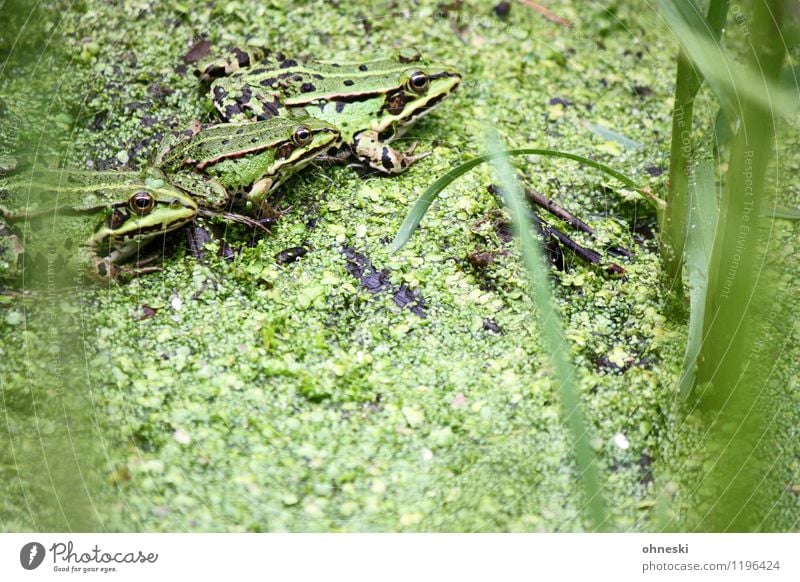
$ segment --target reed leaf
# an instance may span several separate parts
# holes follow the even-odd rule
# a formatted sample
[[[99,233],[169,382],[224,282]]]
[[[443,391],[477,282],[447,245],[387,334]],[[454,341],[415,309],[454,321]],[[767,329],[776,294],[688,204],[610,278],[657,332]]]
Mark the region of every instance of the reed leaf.
[[[693,62],[731,120],[739,118],[746,103],[751,106],[755,105],[781,116],[788,117],[794,115],[800,108],[800,99],[796,91],[789,90],[785,84],[775,82],[752,70],[736,64],[714,37],[707,23],[699,13],[693,3],[687,0],[656,0],[657,6],[688,56]]]
[[[718,219],[718,210],[713,164],[712,160],[706,159],[699,162],[693,173],[693,179],[689,183],[689,227],[687,233],[685,253],[688,272],[690,297],[690,315],[688,335],[683,367],[679,383],[679,390],[682,398],[687,398],[695,382],[697,361],[702,345],[704,328],[705,306],[708,284],[708,271]]]

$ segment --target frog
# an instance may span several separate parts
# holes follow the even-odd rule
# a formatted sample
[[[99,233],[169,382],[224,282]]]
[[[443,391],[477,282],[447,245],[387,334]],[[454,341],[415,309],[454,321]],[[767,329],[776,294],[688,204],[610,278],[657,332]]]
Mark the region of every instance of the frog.
[[[141,262],[131,265],[122,264],[156,238],[177,229],[193,220],[198,212],[198,205],[190,195],[168,184],[153,183],[139,172],[101,172],[48,169],[36,169],[0,179],[0,233],[5,251],[4,278],[12,278],[24,273],[31,278],[44,274],[78,273],[98,282],[119,282],[156,269]]]
[[[218,216],[258,228],[259,222],[229,211],[232,206],[241,206],[246,213],[262,215],[269,207],[267,196],[338,137],[338,130],[326,122],[311,118],[281,118],[272,120],[241,124],[193,125],[190,129],[167,139],[151,164],[139,171],[41,170],[3,179],[0,183],[0,265],[8,276],[23,255],[22,238],[28,256],[33,259],[49,257],[61,263],[77,261],[94,280],[105,282],[131,278],[158,268],[119,265],[155,237],[175,230],[200,216]],[[61,239],[50,254],[39,242],[52,239],[41,234],[55,227]],[[99,256],[100,250],[108,250],[107,256]],[[22,237],[15,231],[26,230]]]
[[[340,131],[340,140],[328,149],[321,158],[336,162],[350,162],[383,175],[394,175],[405,171],[414,163],[428,156],[430,152],[415,153],[415,145],[405,151],[396,150],[390,143],[402,136],[413,123],[436,108],[458,88],[462,75],[451,67],[424,59],[415,48],[400,49],[386,58],[348,62],[331,62],[296,59],[259,47],[235,48],[229,56],[199,63],[195,73],[202,81],[209,84],[209,95],[223,121],[259,120],[285,116],[300,111],[335,125]]]
[[[148,172],[152,178],[158,178],[194,196],[203,208],[218,211],[239,205],[250,215],[262,215],[275,213],[268,201],[269,196],[292,175],[304,167],[323,151],[339,139],[338,129],[325,121],[309,117],[292,116],[254,122],[226,123],[203,127],[197,124],[165,144],[156,156],[155,162]]]

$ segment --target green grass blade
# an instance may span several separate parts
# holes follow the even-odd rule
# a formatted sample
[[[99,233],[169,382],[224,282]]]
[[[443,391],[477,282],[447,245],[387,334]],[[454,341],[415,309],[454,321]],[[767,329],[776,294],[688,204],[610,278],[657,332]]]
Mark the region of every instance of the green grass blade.
[[[800,99],[796,93],[789,90],[781,84],[772,82],[753,71],[737,65],[723,49],[713,36],[706,21],[689,0],[656,0],[657,6],[688,56],[699,70],[731,120],[739,118],[744,103],[748,102],[787,117],[796,113],[800,107]]]
[[[690,395],[695,380],[697,360],[702,345],[709,266],[717,224],[719,211],[716,197],[714,173],[712,160],[706,159],[699,162],[694,171],[694,178],[689,185],[689,226],[687,232],[685,254],[688,271],[690,298],[690,315],[688,336],[683,367],[679,384],[680,396],[685,399]]]
[[[596,168],[620,181],[626,186],[640,193],[658,207],[662,202],[649,192],[638,187],[634,180],[622,173],[615,170],[609,166],[583,156],[561,151],[536,148],[522,148],[497,152],[487,153],[467,161],[444,174],[428,187],[418,199],[405,219],[392,243],[392,252],[397,252],[406,244],[420,223],[428,209],[440,192],[456,179],[477,166],[488,161],[502,157],[522,155],[539,155],[569,159]]]
[[[625,149],[630,150],[639,149],[644,145],[640,142],[632,139],[622,134],[607,128],[599,124],[587,122],[583,122],[582,124],[585,128],[606,140],[616,142]]]
[[[528,217],[528,209],[513,169],[508,161],[509,153],[504,151],[497,135],[493,132],[488,138],[490,153],[487,159],[491,159],[500,184],[505,203],[511,212],[516,231],[521,244],[523,261],[530,279],[531,295],[536,307],[536,313],[546,350],[552,358],[564,419],[572,444],[585,500],[584,511],[594,531],[602,531],[608,528],[608,511],[601,489],[599,474],[596,464],[596,457],[589,443],[589,431],[585,421],[579,392],[575,380],[576,374],[569,357],[568,343],[564,335],[549,285],[548,269],[538,244],[531,233],[532,225]]]
[[[800,208],[780,207],[775,207],[769,215],[775,218],[790,220],[800,220]]]

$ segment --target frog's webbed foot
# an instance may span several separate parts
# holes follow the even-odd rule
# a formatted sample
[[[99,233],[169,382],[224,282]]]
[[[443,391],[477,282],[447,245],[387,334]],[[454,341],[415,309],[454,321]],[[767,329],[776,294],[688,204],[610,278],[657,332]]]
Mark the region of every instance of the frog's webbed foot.
[[[121,265],[117,262],[124,259],[124,255],[117,250],[105,257],[100,257],[93,253],[89,253],[87,260],[88,265],[87,270],[89,278],[97,282],[105,284],[125,282],[146,274],[161,271],[161,267],[151,265],[161,256],[157,253],[137,261],[131,264]]]
[[[381,141],[376,131],[363,131],[354,138],[354,148],[355,154],[359,161],[382,174],[391,175],[403,172],[414,163],[428,156],[432,152],[425,152],[417,154],[413,153],[416,148],[416,143],[405,153],[397,150]]]
[[[130,265],[117,265],[107,257],[103,258],[96,257],[92,262],[88,271],[89,277],[94,281],[105,284],[126,282],[143,275],[155,272],[162,271],[161,267],[144,264],[148,261],[143,261]],[[154,256],[151,260],[155,260]]]

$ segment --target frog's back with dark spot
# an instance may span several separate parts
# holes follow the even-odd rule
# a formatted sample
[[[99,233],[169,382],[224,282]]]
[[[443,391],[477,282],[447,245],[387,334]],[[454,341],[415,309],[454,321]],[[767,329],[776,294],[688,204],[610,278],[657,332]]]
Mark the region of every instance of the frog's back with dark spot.
[[[240,69],[228,76],[221,76],[212,83],[211,96],[223,116],[228,118],[230,113],[237,114],[246,110],[248,105],[260,119],[265,119],[278,115],[282,107],[300,107],[329,102],[333,102],[337,113],[341,113],[346,103],[369,100],[397,89],[399,79],[402,74],[416,67],[423,68],[429,64],[416,53],[408,53],[404,57],[399,54],[389,58],[364,62],[348,63],[332,63],[291,59],[275,53],[268,55],[254,66]]]

